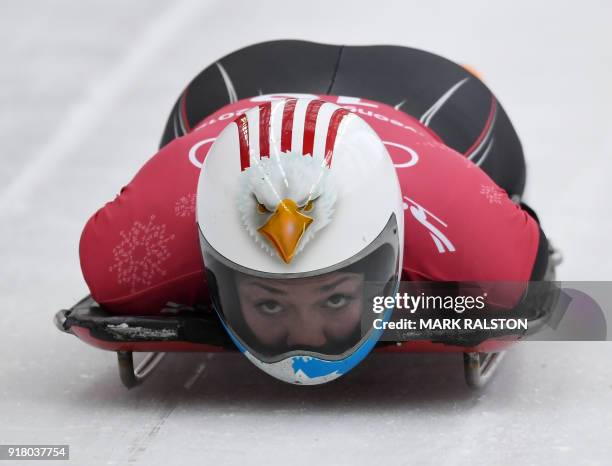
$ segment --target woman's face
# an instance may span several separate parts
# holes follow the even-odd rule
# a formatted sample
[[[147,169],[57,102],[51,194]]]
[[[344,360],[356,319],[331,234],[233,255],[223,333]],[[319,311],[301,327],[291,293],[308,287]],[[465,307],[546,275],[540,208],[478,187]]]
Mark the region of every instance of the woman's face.
[[[347,339],[360,324],[363,305],[363,274],[337,272],[320,277],[295,280],[274,280],[243,276],[238,279],[238,293],[244,318],[251,331],[260,342],[267,346],[293,347],[317,349]]]

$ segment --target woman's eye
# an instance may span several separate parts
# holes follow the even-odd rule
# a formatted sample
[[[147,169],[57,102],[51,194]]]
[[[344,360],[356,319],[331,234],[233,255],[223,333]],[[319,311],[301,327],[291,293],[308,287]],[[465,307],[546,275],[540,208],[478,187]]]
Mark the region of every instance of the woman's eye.
[[[333,309],[339,309],[345,306],[349,301],[349,297],[346,296],[341,294],[336,294],[331,296],[327,299],[325,303],[325,307]]]
[[[276,301],[272,300],[268,300],[260,303],[255,306],[261,312],[268,315],[273,315],[277,314],[283,310],[282,305]]]

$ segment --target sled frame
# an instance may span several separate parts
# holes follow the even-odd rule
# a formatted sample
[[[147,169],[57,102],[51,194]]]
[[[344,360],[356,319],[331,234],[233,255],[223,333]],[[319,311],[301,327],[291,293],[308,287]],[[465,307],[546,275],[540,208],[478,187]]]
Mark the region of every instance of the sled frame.
[[[145,358],[134,369],[134,360],[132,351],[117,351],[117,359],[120,379],[124,386],[129,389],[141,384],[144,380],[148,378],[158,366],[167,353],[158,353],[154,352],[146,354]]]
[[[492,379],[505,355],[506,351],[487,353],[475,352],[469,352],[463,353],[465,381],[470,388],[479,389],[485,386]]]

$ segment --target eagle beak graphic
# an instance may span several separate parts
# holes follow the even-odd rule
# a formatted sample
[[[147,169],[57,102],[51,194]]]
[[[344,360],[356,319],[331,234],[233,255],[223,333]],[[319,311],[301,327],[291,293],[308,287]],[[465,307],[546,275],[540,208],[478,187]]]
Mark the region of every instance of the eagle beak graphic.
[[[313,218],[303,214],[299,209],[295,201],[288,199],[283,199],[277,206],[275,212],[268,220],[258,231],[268,239],[276,249],[282,258],[286,263],[290,263],[295,253],[297,246],[305,231],[313,221]]]

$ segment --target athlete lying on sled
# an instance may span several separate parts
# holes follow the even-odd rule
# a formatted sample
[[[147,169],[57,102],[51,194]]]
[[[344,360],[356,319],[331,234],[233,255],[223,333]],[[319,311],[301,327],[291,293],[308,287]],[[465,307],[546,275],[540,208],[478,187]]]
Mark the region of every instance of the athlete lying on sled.
[[[548,242],[533,212],[520,202],[525,182],[525,165],[519,140],[499,102],[476,76],[450,61],[422,51],[398,47],[340,47],[293,41],[277,41],[250,46],[223,58],[199,74],[181,94],[168,120],[159,152],[147,162],[117,197],[89,218],[80,242],[81,267],[92,297],[58,316],[58,325],[94,345],[119,352],[125,384],[135,384],[130,351],[213,350],[234,345],[262,370],[286,382],[310,384],[333,380],[359,363],[377,345],[381,331],[362,332],[363,313],[371,311],[371,296],[394,296],[401,281],[481,282],[542,280],[551,269]],[[401,350],[452,349],[469,353],[465,365],[479,370],[481,359],[474,351],[495,350],[495,345],[454,346],[421,341],[402,344]],[[492,305],[511,309],[521,294],[489,295]],[[481,383],[480,372],[467,378],[473,384]],[[219,332],[219,320],[232,341]]]

